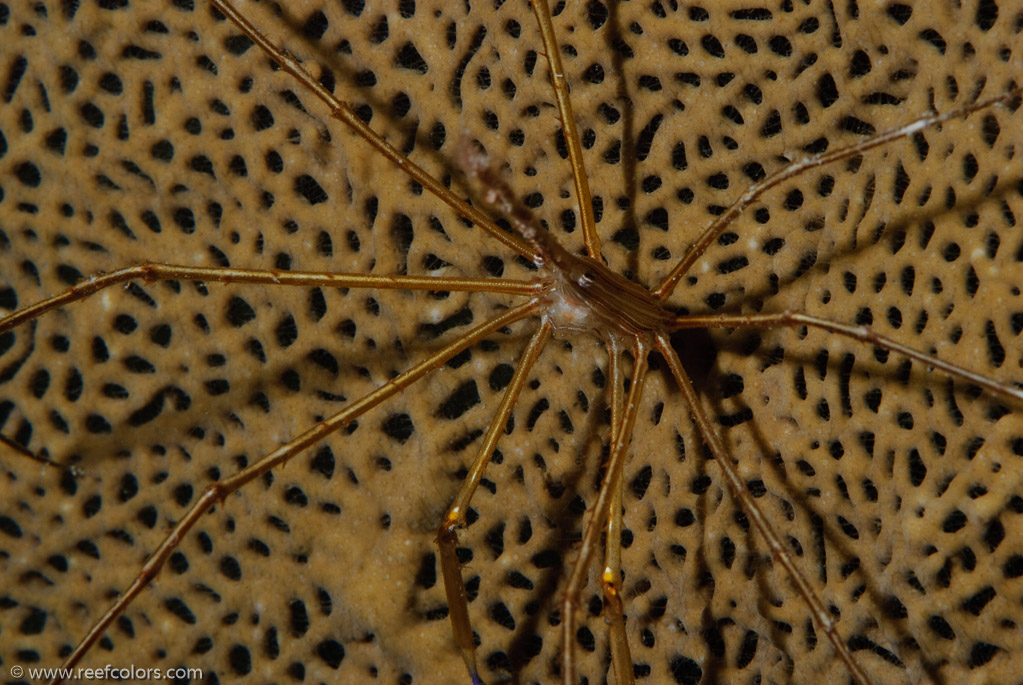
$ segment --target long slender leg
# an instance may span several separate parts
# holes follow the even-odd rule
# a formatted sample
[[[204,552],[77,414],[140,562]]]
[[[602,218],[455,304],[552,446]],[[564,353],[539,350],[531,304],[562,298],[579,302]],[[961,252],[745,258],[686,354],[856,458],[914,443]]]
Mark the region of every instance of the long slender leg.
[[[664,334],[657,337],[657,348],[665,358],[687,404],[700,432],[723,473],[733,496],[739,503],[769,547],[773,558],[783,566],[805,602],[809,605],[814,622],[819,630],[823,631],[848,669],[850,674],[857,685],[867,685],[871,682],[863,669],[853,658],[849,649],[843,641],[823,602],[799,568],[740,477],[726,450],[699,399],[677,355]]]
[[[441,566],[455,641],[460,651],[474,685],[482,684],[476,663],[474,638],[468,613],[468,602],[456,550],[458,528],[464,527],[469,506],[508,419],[529,373],[553,331],[553,327],[549,321],[544,321],[540,328],[534,333],[523,354],[471,467],[447,513],[437,533],[437,541],[440,553]]]
[[[168,280],[183,280],[208,282],[298,286],[480,292],[532,295],[538,294],[541,283],[504,279],[443,277],[396,275],[376,275],[245,269],[216,267],[204,267],[151,263],[143,263],[85,279],[63,292],[28,306],[0,319],[0,334],[33,320],[52,310],[87,298],[100,291],[115,285],[135,280],[141,280],[147,283]],[[56,468],[65,468],[41,453],[31,452],[0,434],[0,443],[22,456]],[[77,475],[77,468],[72,467],[72,473]]]
[[[265,53],[283,69],[310,91],[328,107],[332,117],[343,123],[416,182],[420,184],[463,217],[473,222],[499,241],[524,256],[533,258],[533,250],[519,238],[502,230],[487,216],[455,194],[442,183],[406,157],[360,119],[347,103],[338,98],[301,66],[299,62],[276,46],[226,0],[210,0],[211,4],[234,24]]]
[[[636,419],[642,391],[648,368],[648,348],[639,342],[633,352],[634,364],[630,387],[619,432],[613,446],[605,475],[590,517],[585,526],[579,555],[573,566],[562,605],[562,638],[563,642],[562,663],[562,680],[567,685],[575,683],[575,640],[576,614],[582,589],[587,579],[589,565],[608,517],[615,489],[620,487],[626,453]]]
[[[47,466],[59,470],[68,469],[72,475],[79,475],[79,470],[74,466],[67,466],[56,462],[51,459],[45,454],[45,449],[42,453],[32,452],[20,444],[0,434],[0,443],[12,451],[19,455]]]
[[[556,35],[554,30],[550,8],[547,0],[530,0],[540,29],[548,62],[557,105],[568,150],[581,216],[582,231],[587,254],[594,259],[600,260],[601,256],[600,240],[596,230],[591,195],[573,110]]]
[[[896,352],[914,360],[941,370],[949,375],[980,386],[992,394],[1023,402],[1023,390],[987,377],[983,375],[944,361],[933,355],[928,354],[876,333],[868,326],[851,325],[798,312],[785,312],[778,314],[750,315],[691,316],[681,317],[674,322],[674,329],[689,328],[765,328],[785,326],[807,326],[821,329]]]
[[[149,557],[131,585],[93,626],[62,665],[64,669],[72,668],[141,591],[151,582],[187,532],[193,527],[200,517],[219,501],[224,503],[227,496],[241,487],[287,461],[353,421],[388,398],[407,388],[433,370],[440,367],[452,357],[499,329],[534,313],[540,304],[534,299],[513,308],[475,328],[430,356],[330,417],[319,422],[295,438],[247,467],[235,475],[210,484],[154,552]]]
[[[812,169],[853,157],[903,138],[909,137],[927,128],[1006,102],[1018,96],[1020,90],[1013,86],[1008,92],[943,114],[935,113],[918,119],[900,127],[884,132],[864,141],[790,163],[750,186],[729,208],[709,225],[695,242],[689,246],[687,252],[660,284],[652,292],[655,298],[662,299],[670,296],[678,282],[713,242],[751,205],[768,191],[777,186]]]
[[[397,275],[375,275],[244,269],[213,267],[198,267],[152,263],[144,263],[85,279],[64,292],[19,310],[0,320],[0,334],[49,311],[85,298],[110,286],[138,279],[148,283],[165,280],[178,280],[277,285],[446,291],[465,291],[533,295],[538,293],[539,284],[534,282],[479,278],[455,278]]]
[[[618,685],[629,685],[634,682],[633,666],[625,628],[623,605],[621,597],[622,577],[621,545],[623,526],[623,500],[624,478],[619,478],[617,487],[613,488],[606,531],[605,552],[605,563],[601,581],[603,589],[612,659]],[[612,384],[611,403],[611,430],[610,451],[614,451],[617,447],[621,432],[624,395],[623,376],[621,365],[621,346],[613,337],[608,345],[609,363],[609,375]]]

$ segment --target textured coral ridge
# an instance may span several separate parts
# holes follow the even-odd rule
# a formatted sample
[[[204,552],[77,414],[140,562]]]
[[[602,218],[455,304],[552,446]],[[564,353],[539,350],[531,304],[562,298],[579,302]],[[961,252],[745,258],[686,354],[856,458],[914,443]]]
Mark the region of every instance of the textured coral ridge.
[[[214,266],[529,278],[529,268],[378,159],[205,4],[102,1],[0,3],[0,304],[6,311],[62,290],[82,276],[147,260]],[[139,284],[108,291],[0,337],[0,433],[83,470],[75,481],[4,450],[0,457],[0,661],[54,667],[105,610],[208,482],[241,468],[515,300],[507,296]],[[814,330],[685,337],[679,341],[744,479],[830,609],[857,659],[875,681],[1008,682],[1021,649],[1023,432],[1018,410],[893,355]],[[644,284],[657,283],[702,228],[754,180],[783,163],[1003,91],[1021,74],[1019,9],[1003,2],[934,3],[926,9],[894,4],[592,2],[554,10],[609,266]],[[465,682],[438,573],[432,538],[535,322],[525,321],[493,336],[329,441],[231,496],[186,537],[161,573],[89,653],[83,666],[204,667],[207,681],[248,673],[267,681]],[[1021,381],[1021,113],[1003,105],[806,176],[757,203],[708,253],[671,300],[693,312],[799,310],[860,324],[996,378]],[[461,130],[482,141],[513,187],[571,250],[582,243],[536,23],[524,2],[458,4],[407,0],[387,5],[347,1],[240,7],[416,162],[468,194],[450,162]],[[626,470],[624,589],[630,643],[638,682],[815,682],[845,674],[799,598],[728,495],[664,372],[651,374]],[[593,340],[552,344],[533,373],[474,505],[461,551],[484,678],[489,682],[557,682],[559,599],[586,508],[594,502],[606,430],[606,355]],[[576,637],[582,675],[601,683],[610,665],[598,586],[590,584]]]

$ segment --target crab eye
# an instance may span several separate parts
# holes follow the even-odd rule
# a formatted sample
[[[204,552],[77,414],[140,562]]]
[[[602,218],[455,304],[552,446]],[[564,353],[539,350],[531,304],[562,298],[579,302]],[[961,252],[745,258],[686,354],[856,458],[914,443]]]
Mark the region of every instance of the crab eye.
[[[577,284],[581,287],[588,287],[592,285],[595,281],[594,275],[590,272],[585,272],[579,276],[577,280]]]

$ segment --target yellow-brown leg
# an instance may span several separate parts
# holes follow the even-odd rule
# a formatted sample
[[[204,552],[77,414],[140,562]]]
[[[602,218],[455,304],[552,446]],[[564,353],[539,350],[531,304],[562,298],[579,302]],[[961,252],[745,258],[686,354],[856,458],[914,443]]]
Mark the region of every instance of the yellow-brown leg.
[[[0,334],[49,311],[86,298],[108,287],[138,279],[146,283],[171,280],[322,287],[488,292],[529,295],[537,292],[537,283],[502,279],[450,278],[423,276],[351,274],[242,269],[223,267],[199,267],[152,263],[145,263],[87,278],[63,292],[17,311],[0,320]]]
[[[576,125],[567,83],[555,33],[550,9],[547,0],[530,0],[539,26],[550,70],[551,79],[572,168],[576,193],[580,208],[582,231],[587,254],[595,259],[601,259],[601,245],[596,230],[591,193],[582,155],[582,150]]]
[[[465,587],[456,553],[457,529],[465,525],[468,508],[519,395],[529,373],[551,334],[553,327],[549,321],[545,321],[532,337],[523,354],[471,467],[447,513],[437,533],[441,567],[455,641],[461,653],[467,669],[474,685],[481,683],[475,656],[475,642],[468,613],[468,604]]]
[[[870,679],[852,656],[850,649],[843,641],[835,623],[825,605],[801,570],[740,477],[707,413],[700,402],[695,390],[678,357],[665,335],[657,338],[657,348],[665,358],[701,435],[721,469],[732,495],[746,513],[754,526],[767,543],[773,558],[783,566],[794,585],[809,607],[815,624],[826,635],[857,685],[869,685]]]
[[[648,349],[642,344],[637,344],[633,352],[634,364],[629,391],[624,410],[620,429],[613,439],[610,460],[598,496],[585,527],[578,557],[573,565],[562,606],[562,636],[563,642],[562,665],[562,678],[564,683],[569,684],[575,682],[575,640],[576,612],[578,608],[580,595],[587,578],[589,565],[598,544],[600,535],[608,518],[614,491],[621,487],[624,460],[642,396],[642,390],[648,369]]]
[[[846,324],[799,312],[784,312],[779,314],[703,316],[684,317],[677,322],[677,328],[760,328],[806,326],[824,330],[901,354],[913,360],[940,370],[954,377],[979,386],[990,393],[1023,403],[1023,390],[942,360],[934,355],[928,354],[876,333],[867,326]]]
[[[659,285],[651,291],[655,298],[662,299],[669,297],[681,279],[704,253],[741,214],[768,191],[812,169],[854,157],[897,140],[910,137],[921,131],[996,105],[1009,102],[1019,94],[1019,88],[1013,88],[1006,93],[948,112],[930,114],[900,127],[886,131],[861,142],[846,146],[787,164],[751,186],[730,206],[709,225],[695,242],[688,246],[686,253]]]
[[[431,355],[411,368],[330,417],[321,421],[284,445],[250,465],[235,475],[213,483],[207,487],[146,562],[130,586],[93,626],[65,661],[61,669],[71,669],[78,662],[139,593],[153,580],[182,539],[201,517],[219,501],[223,503],[229,494],[316,444],[332,433],[342,428],[382,402],[415,383],[431,371],[440,367],[449,359],[499,329],[533,314],[538,306],[537,300],[532,300],[487,321]]]
[[[622,580],[621,546],[623,527],[623,500],[624,478],[619,478],[617,487],[613,489],[607,525],[605,548],[605,563],[601,578],[612,661],[618,685],[631,685],[634,681],[633,666],[625,626],[623,603],[621,598]],[[611,450],[617,445],[621,429],[624,394],[620,346],[612,340],[609,346],[609,375],[612,384],[611,401]]]

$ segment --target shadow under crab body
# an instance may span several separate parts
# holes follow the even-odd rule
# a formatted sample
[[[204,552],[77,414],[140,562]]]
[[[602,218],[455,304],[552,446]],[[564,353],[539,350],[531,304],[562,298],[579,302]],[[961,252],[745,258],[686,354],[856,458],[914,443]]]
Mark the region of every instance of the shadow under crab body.
[[[312,99],[252,54],[206,6],[14,7],[2,20],[9,100],[0,111],[6,151],[0,272],[21,305],[62,289],[76,277],[148,259],[270,268],[524,276],[531,272],[343,133],[322,124]],[[204,485],[275,447],[326,412],[407,367],[440,337],[491,314],[504,298],[181,286],[111,292],[51,316],[5,340],[2,431],[61,459],[80,456],[84,476],[75,483],[3,455],[1,659],[52,666],[137,571],[139,564]],[[932,676],[998,679],[1019,651],[1019,420],[998,403],[883,354],[814,331],[710,336],[721,349],[706,388],[745,479],[843,619],[839,627],[877,680]],[[270,673],[276,678],[465,679],[450,636],[431,537],[529,330],[516,325],[360,422],[358,428],[239,492],[190,534],[158,579],[88,656],[88,663],[200,666],[223,674]],[[558,20],[581,128],[611,269],[656,284],[694,235],[764,167],[863,136],[855,119],[882,131],[990,83],[1000,86],[1020,73],[1011,14],[926,15],[894,5],[876,17],[819,7],[609,7],[597,2]],[[673,302],[694,311],[804,309],[874,326],[952,359],[963,357],[1000,378],[1017,377],[1021,355],[1018,320],[1019,114],[999,109],[815,175],[768,198],[718,243]],[[761,561],[766,553],[707,461],[670,383],[652,374],[626,474],[626,611],[634,660],[650,682],[688,682],[756,673],[774,682],[845,676],[782,573]],[[392,141],[441,178],[464,121],[513,170],[515,189],[574,251],[578,233],[539,44],[528,8],[513,3],[453,18],[420,2],[388,15],[374,6],[288,7],[277,40],[332,66],[334,80]],[[462,551],[485,675],[549,681],[557,654],[559,582],[596,480],[607,371],[597,344],[573,339],[572,350],[551,346],[477,499]],[[608,668],[599,597],[585,596],[579,639],[582,672],[599,681]]]

